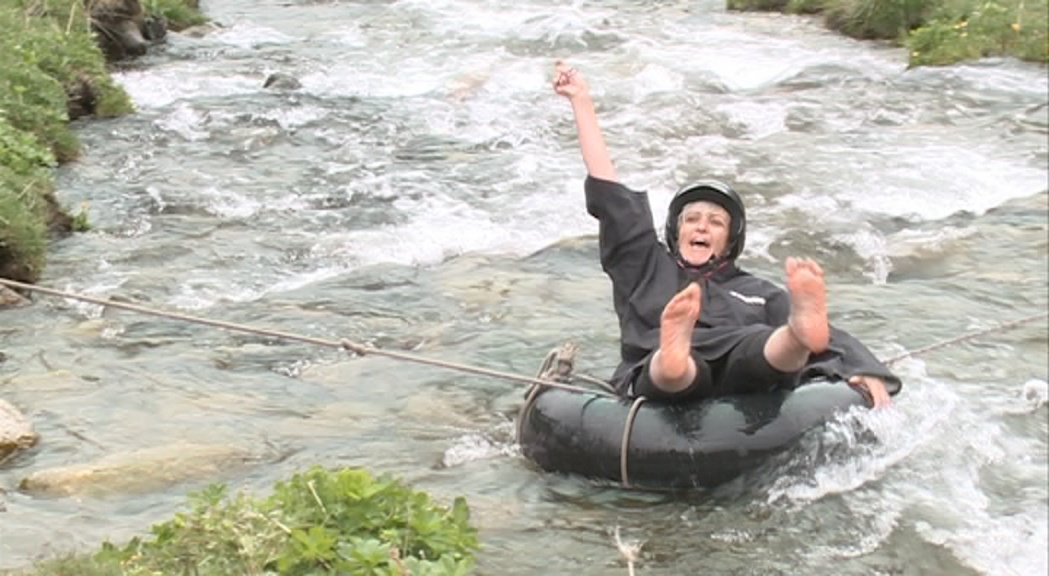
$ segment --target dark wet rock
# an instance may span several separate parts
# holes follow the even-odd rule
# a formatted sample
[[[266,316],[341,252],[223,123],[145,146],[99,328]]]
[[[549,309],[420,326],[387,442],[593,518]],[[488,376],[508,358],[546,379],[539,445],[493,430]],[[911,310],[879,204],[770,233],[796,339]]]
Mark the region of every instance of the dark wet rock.
[[[144,55],[151,43],[161,41],[166,35],[166,22],[161,18],[147,17],[139,0],[96,0],[90,3],[92,27],[95,32],[100,47],[108,60],[113,61]]]
[[[164,41],[166,38],[168,27],[166,19],[161,16],[151,16],[146,17],[143,22],[142,29],[142,33],[145,39],[151,42],[156,43]]]
[[[38,441],[38,436],[25,416],[13,406],[0,398],[0,464],[17,451],[31,447]]]
[[[282,73],[273,73],[264,82],[263,87],[268,89],[283,90],[296,90],[302,87],[298,79],[290,75]]]
[[[94,114],[100,94],[98,87],[94,80],[86,74],[80,73],[65,86],[67,97],[67,107],[69,119],[73,120]]]
[[[52,192],[43,196],[45,216],[48,233],[54,237],[60,238],[68,236],[73,230],[73,218],[69,213],[65,211]]]

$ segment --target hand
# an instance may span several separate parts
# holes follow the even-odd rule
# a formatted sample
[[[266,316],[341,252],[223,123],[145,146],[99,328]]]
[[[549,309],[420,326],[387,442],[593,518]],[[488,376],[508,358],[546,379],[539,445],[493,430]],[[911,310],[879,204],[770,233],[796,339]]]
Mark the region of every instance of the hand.
[[[556,93],[566,97],[570,100],[574,100],[578,96],[583,95],[587,95],[589,91],[588,86],[579,71],[562,61],[558,60],[555,64],[553,83],[553,87]]]
[[[889,395],[883,379],[875,376],[859,375],[849,378],[848,383],[852,386],[861,390],[872,402],[873,408],[877,408],[891,404],[891,399]]]

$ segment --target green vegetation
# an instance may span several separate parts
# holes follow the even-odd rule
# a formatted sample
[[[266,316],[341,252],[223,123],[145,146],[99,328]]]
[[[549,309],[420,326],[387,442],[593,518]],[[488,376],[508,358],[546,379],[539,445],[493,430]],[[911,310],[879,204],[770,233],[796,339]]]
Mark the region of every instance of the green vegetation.
[[[956,1],[943,6],[926,24],[909,33],[907,44],[912,65],[945,65],[961,60],[990,56],[1008,55],[1030,61],[1049,62],[1049,37],[1047,33],[1049,18],[1049,6],[1045,0],[973,3],[973,4]]]
[[[993,56],[1010,56],[1028,61],[1049,63],[1049,37],[1047,31],[1049,8],[1045,0],[726,0],[730,10],[766,10],[794,13],[821,13],[828,27],[855,38],[890,40],[908,48],[910,66],[949,64],[969,59]]]
[[[199,11],[199,6],[197,0],[142,0],[143,9],[149,14],[165,18],[169,30],[176,31],[181,31],[192,26],[203,24],[208,21]]]
[[[39,278],[45,266],[47,233],[71,231],[71,219],[55,202],[52,189],[53,169],[57,163],[75,159],[79,153],[79,143],[69,127],[70,96],[88,86],[95,90],[90,96],[101,116],[128,113],[132,109],[127,95],[113,83],[105,69],[105,62],[91,35],[81,2],[74,0],[49,5],[24,3],[18,0],[0,0],[0,29],[6,31],[0,37],[0,59],[5,63],[0,70],[0,276],[31,282]]]
[[[476,530],[469,525],[467,504],[459,497],[450,508],[435,504],[428,495],[389,478],[375,478],[360,469],[328,470],[316,467],[277,484],[272,495],[260,500],[240,493],[228,498],[224,486],[213,486],[190,498],[190,511],[177,513],[173,519],[153,526],[151,539],[136,538],[122,547],[106,543],[99,552],[85,556],[71,556],[42,563],[29,573],[53,576],[228,575],[279,574],[296,575],[455,576],[467,574],[478,546]]]
[[[70,120],[82,116],[114,117],[132,112],[133,108],[127,94],[109,77],[104,56],[91,29],[91,18],[84,6],[102,5],[107,0],[0,0],[0,99],[0,276],[33,283],[39,278],[45,266],[48,233],[64,233],[89,229],[87,214],[83,210],[74,217],[56,203],[53,192],[53,171],[57,164],[75,160],[80,152],[79,142],[69,127]],[[148,15],[164,17],[173,30],[204,22],[196,0],[147,0],[144,7]]]

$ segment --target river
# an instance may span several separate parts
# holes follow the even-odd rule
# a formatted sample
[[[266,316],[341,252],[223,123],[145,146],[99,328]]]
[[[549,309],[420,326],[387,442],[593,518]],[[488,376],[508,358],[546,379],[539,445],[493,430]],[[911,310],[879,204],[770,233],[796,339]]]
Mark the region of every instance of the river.
[[[609,286],[597,263],[596,226],[583,207],[583,170],[567,102],[553,94],[548,81],[555,58],[570,59],[590,80],[612,154],[624,183],[650,192],[657,222],[676,187],[704,176],[732,182],[747,200],[750,224],[743,267],[779,281],[788,254],[814,256],[828,273],[832,321],[859,337],[883,358],[1046,310],[1049,297],[1048,119],[1045,68],[1004,59],[908,71],[903,50],[839,37],[807,18],[725,12],[721,0],[685,2],[509,0],[287,1],[204,2],[204,11],[225,27],[201,39],[178,36],[115,74],[139,108],[131,117],[79,123],[84,157],[58,171],[57,190],[62,203],[87,206],[93,230],[53,243],[43,285],[180,312],[323,338],[345,338],[513,373],[532,374],[548,350],[569,338],[581,344],[580,371],[607,376],[616,362],[616,325]],[[2,313],[0,395],[27,413],[43,438],[39,446],[0,469],[0,569],[23,566],[42,556],[130,538],[180,509],[186,493],[214,480],[258,491],[308,465],[358,465],[396,474],[443,498],[465,495],[482,530],[478,574],[626,574],[610,535],[618,525],[625,540],[643,541],[640,574],[1045,574],[1049,569],[1049,424],[1046,405],[1047,331],[1044,320],[895,363],[906,386],[891,408],[857,417],[877,442],[858,442],[847,422],[819,433],[839,450],[806,456],[709,492],[677,497],[629,491],[537,471],[514,449],[511,420],[523,390],[511,382],[164,320],[41,296],[32,307]],[[177,442],[232,445],[263,454],[253,465],[195,481],[104,496],[34,497],[15,490],[28,473]],[[279,71],[300,79],[298,91],[264,90],[264,78]],[[17,384],[57,372],[67,376],[35,386]]]

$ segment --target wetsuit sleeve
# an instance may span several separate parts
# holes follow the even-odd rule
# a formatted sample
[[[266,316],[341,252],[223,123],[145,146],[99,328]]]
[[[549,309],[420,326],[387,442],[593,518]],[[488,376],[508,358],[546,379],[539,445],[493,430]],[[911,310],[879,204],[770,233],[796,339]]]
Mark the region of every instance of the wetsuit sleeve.
[[[632,293],[637,283],[646,277],[644,270],[653,246],[658,243],[647,194],[631,190],[621,184],[588,176],[585,183],[587,211],[599,221],[599,248],[602,267],[612,280],[615,290],[623,295]]]
[[[830,345],[826,352],[813,356],[802,371],[801,376],[802,381],[809,378],[823,376],[828,378],[845,380],[858,375],[876,376],[882,379],[889,394],[896,395],[902,387],[901,380],[896,376],[864,345],[848,333],[832,326]]]

